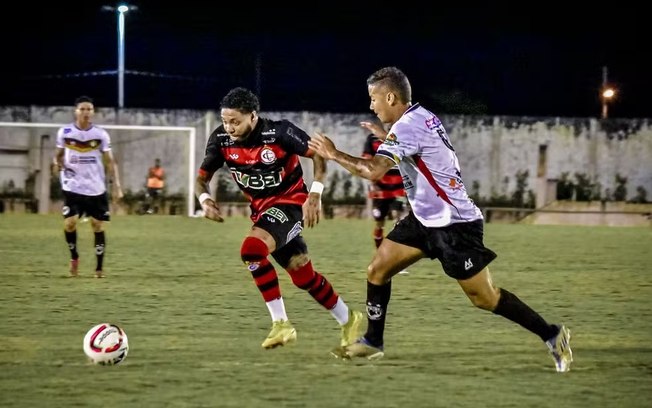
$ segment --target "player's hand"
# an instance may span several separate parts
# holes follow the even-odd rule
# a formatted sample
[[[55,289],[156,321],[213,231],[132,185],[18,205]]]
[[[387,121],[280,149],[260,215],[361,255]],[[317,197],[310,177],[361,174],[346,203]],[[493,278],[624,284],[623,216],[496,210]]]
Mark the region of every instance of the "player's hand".
[[[114,196],[117,200],[121,200],[124,198],[124,194],[120,186],[116,186],[115,189]]]
[[[388,132],[381,126],[377,124],[371,122],[363,121],[364,122],[360,122],[360,125],[372,133],[378,138],[384,141],[386,137]]]
[[[111,189],[111,193],[110,197],[111,203],[115,208],[113,211],[117,213],[120,209],[124,208],[122,204],[122,200],[124,196],[122,189],[114,184],[113,184]]]
[[[303,211],[304,221],[304,226],[311,228],[315,226],[319,223],[321,210],[321,195],[317,193],[310,193],[308,199],[304,203],[302,207]]]
[[[201,205],[204,215],[204,217],[217,222],[224,222],[224,219],[222,218],[220,209],[214,201],[210,199],[206,199]]]
[[[325,159],[328,160],[334,159],[337,152],[337,150],[333,142],[325,135],[319,132],[315,132],[314,136],[307,142],[310,148]]]

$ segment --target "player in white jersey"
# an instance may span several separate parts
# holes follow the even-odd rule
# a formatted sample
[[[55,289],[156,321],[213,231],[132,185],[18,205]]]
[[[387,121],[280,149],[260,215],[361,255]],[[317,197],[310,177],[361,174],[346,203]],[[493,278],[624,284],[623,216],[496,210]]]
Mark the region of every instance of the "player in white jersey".
[[[410,83],[404,73],[396,67],[386,67],[375,72],[367,79],[370,106],[382,123],[391,127],[373,160],[355,157],[338,150],[326,135],[316,133],[309,143],[310,148],[327,159],[336,161],[351,173],[373,181],[377,180],[398,163],[410,206],[410,213],[398,222],[382,242],[368,267],[367,298],[368,327],[366,333],[356,343],[333,350],[333,354],[341,358],[363,357],[372,360],[384,356],[384,332],[387,309],[391,293],[391,278],[401,270],[426,257],[439,260],[445,273],[456,280],[474,305],[511,320],[538,336],[547,344],[558,372],[569,371],[572,360],[570,345],[570,332],[564,325],[550,324],[512,293],[493,284],[488,266],[497,255],[483,244],[483,215],[468,196],[463,183],[458,159],[444,127],[436,115],[418,104],[412,104]],[[381,133],[381,129],[376,129],[375,134]]]
[[[118,169],[111,151],[110,135],[103,129],[92,124],[94,105],[91,98],[82,95],[75,102],[75,122],[58,129],[54,165],[59,174],[64,197],[63,209],[65,238],[71,253],[70,270],[71,276],[78,276],[79,256],[77,249],[77,222],[80,216],[91,216],[91,224],[94,234],[96,261],[95,277],[104,277],[103,262],[106,241],[103,222],[110,221],[110,216],[106,185],[106,164],[111,175],[114,188],[114,198],[119,199],[123,196],[119,180]]]

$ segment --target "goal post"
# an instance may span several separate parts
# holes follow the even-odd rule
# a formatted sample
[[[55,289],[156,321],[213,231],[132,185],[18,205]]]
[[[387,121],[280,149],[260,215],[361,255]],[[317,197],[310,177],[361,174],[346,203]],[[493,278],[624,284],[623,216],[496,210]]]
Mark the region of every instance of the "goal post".
[[[197,131],[195,127],[189,126],[128,125],[97,124],[97,126],[107,130],[111,136],[112,144],[129,142],[128,138],[120,141],[111,130],[124,131],[143,131],[164,132],[168,134],[180,133],[187,134],[187,185],[185,189],[187,216],[195,216],[195,199],[196,149],[197,143],[196,139]],[[51,163],[52,153],[44,153],[43,139],[40,142],[40,146],[36,146],[28,140],[19,139],[30,139],[30,134],[22,138],[20,136],[12,138],[4,132],[0,134],[0,152],[16,152],[30,156],[34,156],[29,151],[34,150],[40,150],[40,158],[31,158],[32,166],[43,174],[48,174],[49,164]],[[45,123],[23,122],[0,122],[0,128],[23,128],[56,129],[71,123]],[[37,196],[39,203],[39,213],[45,213],[49,202],[49,197]],[[48,177],[40,177],[36,191],[49,191],[49,188],[40,188],[50,181]],[[143,157],[140,164],[149,167],[151,163],[146,163],[145,159],[153,163],[153,157]],[[53,146],[56,138],[56,134],[49,143]],[[123,173],[132,170],[122,167]],[[120,178],[124,180],[124,174],[121,174]]]

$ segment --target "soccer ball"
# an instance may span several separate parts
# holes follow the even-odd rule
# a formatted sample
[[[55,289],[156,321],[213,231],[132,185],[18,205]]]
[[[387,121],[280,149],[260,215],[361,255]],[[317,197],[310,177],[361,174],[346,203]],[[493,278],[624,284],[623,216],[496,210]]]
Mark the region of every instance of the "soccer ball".
[[[104,365],[115,365],[121,363],[126,357],[129,349],[127,336],[124,330],[115,324],[107,323],[101,323],[92,327],[86,334],[83,341],[83,351],[93,364]]]

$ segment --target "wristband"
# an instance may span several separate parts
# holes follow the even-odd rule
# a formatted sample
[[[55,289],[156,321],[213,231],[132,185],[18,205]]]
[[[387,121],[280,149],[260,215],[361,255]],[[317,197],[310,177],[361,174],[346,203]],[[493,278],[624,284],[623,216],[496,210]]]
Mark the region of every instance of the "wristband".
[[[201,205],[202,204],[204,203],[204,201],[209,200],[207,199],[213,200],[210,194],[206,193],[201,193],[198,199]]]
[[[316,193],[321,195],[323,193],[324,187],[323,183],[322,183],[318,181],[313,181],[313,182],[310,189],[310,193]]]

